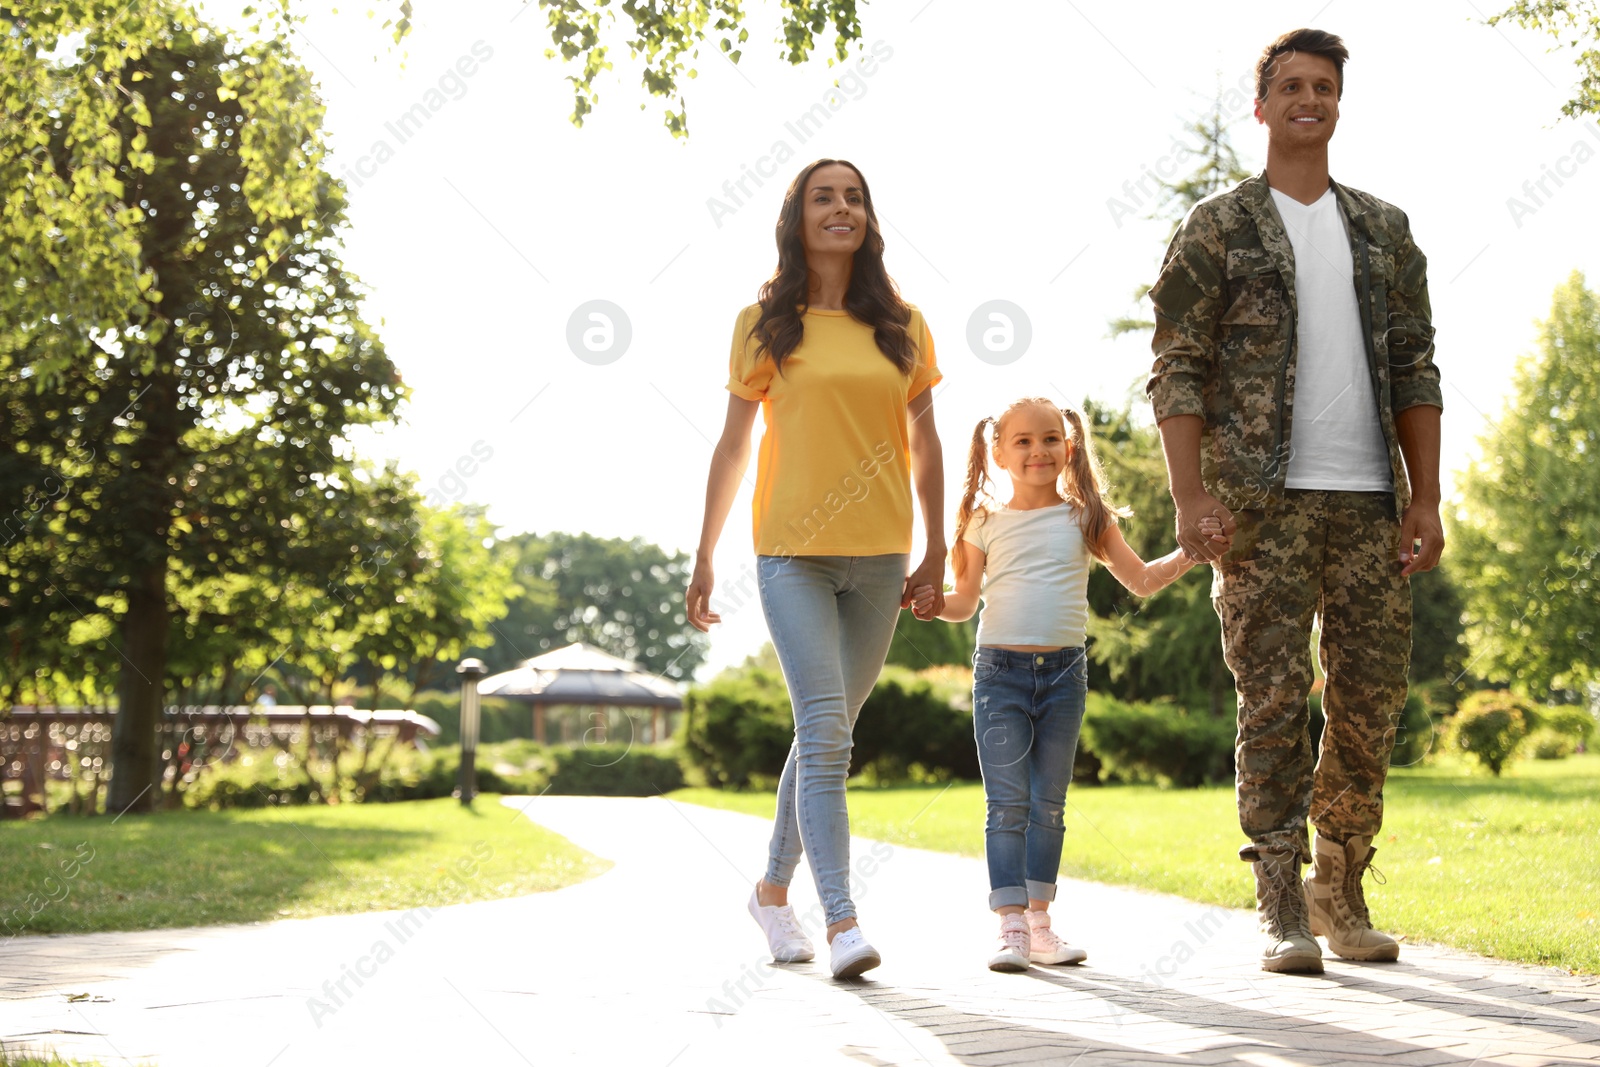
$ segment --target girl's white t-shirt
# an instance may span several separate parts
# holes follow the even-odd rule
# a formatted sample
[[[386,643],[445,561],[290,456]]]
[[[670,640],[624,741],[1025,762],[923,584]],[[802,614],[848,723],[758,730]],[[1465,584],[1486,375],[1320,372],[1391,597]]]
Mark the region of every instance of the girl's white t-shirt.
[[[985,553],[982,602],[977,639],[978,645],[1027,645],[1073,647],[1085,644],[1087,617],[1087,584],[1090,560],[1076,509],[1067,503],[1050,507],[1019,511],[1002,508],[977,512],[961,538]]]

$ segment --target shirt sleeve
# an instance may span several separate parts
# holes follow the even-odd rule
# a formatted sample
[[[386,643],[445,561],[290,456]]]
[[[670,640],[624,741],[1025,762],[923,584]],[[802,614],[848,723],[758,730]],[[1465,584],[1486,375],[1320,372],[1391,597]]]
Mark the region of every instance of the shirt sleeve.
[[[1178,414],[1205,416],[1204,387],[1215,373],[1223,278],[1215,252],[1223,246],[1212,219],[1193,209],[1170,244],[1160,275],[1150,291],[1156,325],[1152,340],[1154,363],[1146,388],[1158,423]]]
[[[759,343],[748,335],[759,316],[759,304],[742,310],[737,318],[731,345],[728,391],[746,400],[757,401],[765,400],[774,370],[773,360],[760,351]]]
[[[973,513],[966,530],[962,534],[961,540],[972,545],[987,556],[988,552],[988,546],[986,533],[988,525],[984,511],[980,508]]]
[[[943,376],[938,368],[933,339],[925,321],[920,312],[914,312],[912,326],[914,330],[913,337],[918,349],[917,358],[907,396],[908,401],[942,380]]]

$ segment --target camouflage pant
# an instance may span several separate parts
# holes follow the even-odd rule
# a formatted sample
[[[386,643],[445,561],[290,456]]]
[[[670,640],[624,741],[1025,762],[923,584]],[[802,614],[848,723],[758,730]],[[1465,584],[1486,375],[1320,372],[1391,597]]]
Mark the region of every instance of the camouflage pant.
[[[1236,785],[1241,827],[1253,844],[1244,850],[1293,851],[1310,862],[1307,817],[1324,833],[1341,840],[1353,835],[1375,835],[1382,823],[1382,791],[1406,690],[1411,641],[1411,594],[1398,559],[1399,526],[1392,494],[1288,489],[1286,503],[1267,511],[1241,510],[1234,545],[1216,567],[1211,595],[1221,622],[1225,660],[1235,678],[1239,706]],[[1313,680],[1310,646],[1313,615],[1321,619],[1320,659],[1326,679],[1323,701],[1326,724],[1314,768],[1308,729],[1308,696]]]

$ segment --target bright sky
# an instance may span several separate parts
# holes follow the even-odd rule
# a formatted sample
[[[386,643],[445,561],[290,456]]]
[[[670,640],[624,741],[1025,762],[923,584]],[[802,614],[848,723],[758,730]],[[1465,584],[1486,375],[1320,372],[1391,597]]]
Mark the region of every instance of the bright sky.
[[[1263,162],[1264,137],[1241,94],[1262,45],[1284,30],[1308,23],[1343,35],[1352,53],[1332,157],[1334,178],[1404,207],[1427,256],[1444,387],[1446,492],[1486,422],[1501,410],[1517,356],[1530,350],[1554,289],[1576,267],[1600,285],[1594,204],[1600,203],[1600,128],[1559,119],[1574,76],[1571,60],[1523,30],[1482,26],[1491,3],[1241,3],[1201,19],[1192,3],[1015,2],[983,8],[950,0],[879,0],[861,9],[868,65],[790,67],[776,59],[777,3],[751,0],[750,40],[738,68],[709,50],[687,91],[691,140],[673,141],[622,47],[585,129],[571,127],[568,69],[546,57],[544,14],[518,0],[420,0],[402,56],[360,6],[311,18],[298,45],[326,100],[336,171],[347,179],[352,205],[346,261],[372,291],[366,308],[413,392],[401,426],[359,446],[369,457],[397,456],[435,499],[480,502],[503,531],[587,531],[692,551],[698,539],[708,459],[724,418],[727,355],[734,317],[776,265],[773,227],[786,182],[813,157],[848,157],[867,175],[886,234],[889,271],[930,322],[946,379],[936,397],[951,514],[974,422],[1022,394],[1116,402],[1141,385],[1151,362],[1147,337],[1107,339],[1107,320],[1132,311],[1131,294],[1158,269],[1166,223],[1145,221],[1151,171],[1188,172],[1174,139],[1220,88],[1235,107],[1234,139],[1248,167]],[[725,615],[706,672],[741,659],[768,637],[754,591],[748,484],[734,509],[715,559]],[[1020,308],[1032,331],[1027,351],[1003,366],[968,345],[969,319],[995,299]],[[621,308],[631,337],[600,354],[569,345],[569,322],[591,300]]]

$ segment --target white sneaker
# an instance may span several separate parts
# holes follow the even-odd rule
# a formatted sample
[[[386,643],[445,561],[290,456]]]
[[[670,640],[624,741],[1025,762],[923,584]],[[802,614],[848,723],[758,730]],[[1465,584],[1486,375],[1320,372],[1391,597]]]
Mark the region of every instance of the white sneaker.
[[[775,962],[782,963],[811,961],[815,956],[814,946],[801,927],[791,905],[763,906],[759,904],[757,893],[754,888],[748,904],[748,909],[766,935],[769,947]]]
[[[852,978],[880,965],[881,957],[875,948],[866,940],[858,927],[852,927],[841,932],[833,938],[830,948],[830,966],[834,978]]]
[[[1025,911],[1030,937],[1029,957],[1032,962],[1051,965],[1083,962],[1087,957],[1086,950],[1071,945],[1061,940],[1052,930],[1049,912],[1030,910]]]
[[[998,943],[998,950],[988,961],[989,969],[999,972],[1025,972],[1029,966],[1029,928],[1022,915],[1003,915]]]

